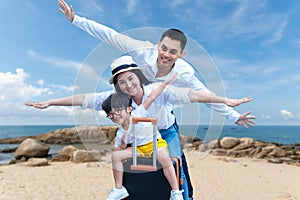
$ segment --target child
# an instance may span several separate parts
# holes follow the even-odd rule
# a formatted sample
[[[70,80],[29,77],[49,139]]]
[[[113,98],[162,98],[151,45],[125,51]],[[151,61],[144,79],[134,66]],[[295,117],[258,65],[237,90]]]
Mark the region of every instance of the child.
[[[121,125],[117,133],[114,150],[112,154],[112,164],[115,183],[115,188],[113,188],[107,200],[112,200],[123,199],[129,195],[126,189],[122,186],[123,174],[123,161],[128,158],[132,157],[132,148],[126,148],[127,144],[131,144],[133,140],[131,129],[132,128],[131,119],[134,116],[140,116],[147,117],[148,115],[147,110],[151,104],[156,98],[171,81],[170,80],[162,83],[154,90],[151,93],[144,103],[139,106],[133,112],[131,106],[132,100],[130,96],[120,93],[116,93],[111,95],[103,102],[102,106],[103,110],[107,113],[107,117],[111,119],[115,123]],[[175,171],[171,162],[167,148],[167,144],[165,140],[162,139],[160,134],[157,130],[157,158],[161,165],[162,165],[164,174],[172,188],[170,200],[183,200],[182,193],[179,188],[175,174]],[[135,127],[137,133],[140,133],[137,137],[137,156],[151,155],[153,148],[153,133],[149,123],[138,123]]]
[[[111,119],[115,123],[121,125],[117,132],[114,150],[112,154],[112,164],[115,183],[115,188],[112,189],[107,200],[112,200],[125,198],[129,195],[125,187],[122,186],[123,174],[123,167],[122,162],[126,159],[132,157],[132,149],[125,147],[133,142],[133,134],[131,130],[132,126],[131,121],[132,117],[150,117],[147,111],[153,101],[159,96],[166,86],[176,78],[176,74],[174,76],[158,85],[156,89],[154,89],[143,103],[134,110],[133,111],[131,106],[132,100],[130,96],[122,93],[115,93],[109,96],[102,104],[103,110],[107,113],[107,117]],[[168,153],[166,140],[162,139],[160,134],[157,130],[156,134],[158,139],[157,144],[157,158],[161,165],[162,165],[164,174],[172,188],[170,200],[183,200],[182,191],[180,191],[176,180],[175,172]],[[149,123],[138,123],[135,127],[136,133],[138,133],[137,140],[137,146],[138,156],[151,155],[153,148],[153,133]],[[234,106],[240,104],[242,100],[237,100],[219,97],[205,93],[204,92],[200,100],[206,101],[226,103],[228,105]]]

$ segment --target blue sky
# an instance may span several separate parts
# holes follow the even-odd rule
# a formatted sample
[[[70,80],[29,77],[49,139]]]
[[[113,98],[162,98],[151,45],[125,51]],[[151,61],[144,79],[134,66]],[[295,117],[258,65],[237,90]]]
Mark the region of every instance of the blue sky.
[[[195,1],[185,0],[165,1],[117,0],[111,1],[89,0],[81,1],[69,0],[77,14],[97,21],[112,27],[120,32],[133,32],[137,29],[151,27],[162,29],[173,27],[178,28],[185,32],[191,42],[203,47],[214,63],[222,79],[227,96],[236,98],[250,95],[254,98],[253,102],[235,109],[241,113],[251,111],[257,117],[256,124],[275,124],[300,125],[300,109],[298,105],[300,98],[300,72],[299,68],[300,38],[299,20],[300,16],[299,1],[261,0],[199,0]],[[2,2],[0,17],[1,30],[0,45],[0,124],[74,124],[74,112],[78,116],[86,116],[96,114],[88,110],[74,109],[67,107],[54,107],[44,110],[38,110],[24,106],[26,101],[39,101],[72,95],[75,89],[80,90],[75,86],[84,63],[99,48],[106,48],[99,42],[74,26],[59,12],[56,0],[43,0],[39,1],[29,0],[11,0]],[[97,91],[106,90],[111,88],[107,83],[109,74],[105,71],[103,77],[98,81]],[[201,123],[207,123],[206,114],[211,111],[204,106],[201,110]],[[106,59],[105,63],[112,61],[114,53],[107,57],[103,54]],[[104,123],[109,122],[98,114],[97,119]],[[150,39],[155,43],[160,38]],[[188,56],[195,53],[187,51]],[[109,50],[101,53],[111,52]]]

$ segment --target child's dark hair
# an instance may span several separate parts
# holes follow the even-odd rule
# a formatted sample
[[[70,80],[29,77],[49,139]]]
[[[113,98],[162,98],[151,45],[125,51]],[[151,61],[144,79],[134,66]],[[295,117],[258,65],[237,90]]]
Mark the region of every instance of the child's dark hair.
[[[185,47],[187,42],[187,39],[184,33],[178,29],[172,28],[167,30],[162,34],[160,41],[161,41],[166,37],[168,37],[172,39],[172,40],[176,40],[180,41],[181,50],[184,50]]]
[[[146,85],[150,83],[151,83],[144,75],[141,71],[140,69],[133,69],[129,71],[133,73],[138,77],[138,78],[140,82],[141,87],[143,86],[141,85]],[[119,74],[118,74],[114,77],[113,81],[115,89],[117,93],[124,93],[120,90],[117,78]]]
[[[126,108],[131,106],[132,102],[132,100],[130,96],[122,93],[113,93],[104,101],[103,101],[102,105],[102,109],[107,113],[105,114],[109,114],[114,107],[114,109],[119,108]]]

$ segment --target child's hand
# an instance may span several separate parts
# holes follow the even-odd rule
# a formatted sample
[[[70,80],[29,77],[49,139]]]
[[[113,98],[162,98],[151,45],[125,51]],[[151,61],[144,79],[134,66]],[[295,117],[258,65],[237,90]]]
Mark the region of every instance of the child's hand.
[[[163,82],[164,86],[166,86],[170,84],[177,78],[178,74],[177,71],[173,76]]]
[[[127,134],[126,133],[122,135],[121,140],[121,144],[119,146],[120,149],[126,149],[127,143],[126,142],[126,138]]]
[[[238,99],[232,99],[226,98],[225,101],[226,105],[230,106],[231,107],[239,106],[240,104],[247,103],[253,100],[252,99],[251,97],[244,97],[246,98]]]

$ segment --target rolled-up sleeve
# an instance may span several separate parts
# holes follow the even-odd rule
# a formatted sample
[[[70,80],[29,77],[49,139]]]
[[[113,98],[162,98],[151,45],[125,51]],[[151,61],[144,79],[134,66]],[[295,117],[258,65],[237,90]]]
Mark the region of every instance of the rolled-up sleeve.
[[[164,96],[167,103],[170,103],[174,105],[190,104],[191,103],[188,95],[191,89],[189,88],[183,88],[175,87],[171,85],[168,85],[164,91]]]
[[[114,90],[110,90],[112,91],[108,91],[99,93],[89,93],[85,94],[85,98],[83,103],[81,107],[84,109],[91,109],[99,111],[99,110],[103,110],[102,108],[102,104],[111,94],[115,92]]]
[[[73,18],[72,24],[99,40],[113,46],[114,47],[125,53],[133,54],[131,53],[137,50],[146,48],[153,47],[152,43],[148,41],[137,40],[130,37],[124,34],[120,33],[113,29],[107,26],[86,18],[75,15],[74,20]]]

